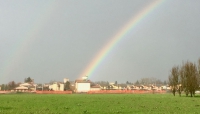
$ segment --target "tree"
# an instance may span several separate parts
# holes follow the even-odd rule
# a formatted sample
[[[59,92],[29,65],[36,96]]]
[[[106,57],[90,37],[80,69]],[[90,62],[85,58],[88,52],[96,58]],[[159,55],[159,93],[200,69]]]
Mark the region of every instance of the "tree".
[[[183,63],[183,64],[180,68],[175,66],[176,67],[173,67],[170,74],[168,78],[169,78],[169,84],[171,87],[172,92],[175,97],[175,92],[178,91],[178,92],[181,97],[181,93],[183,90],[186,94],[187,97],[190,94],[191,97],[195,96],[195,91],[200,88],[199,87],[200,79],[199,80],[200,75],[198,74],[200,74],[199,70],[200,66],[200,59],[198,62],[198,68],[196,64],[188,61],[185,63]]]
[[[6,92],[8,90],[8,86],[9,85],[5,84],[4,89]]]
[[[27,83],[32,83],[34,79],[32,79],[29,77],[27,78],[25,78],[24,82]]]
[[[127,81],[126,84],[133,84],[131,82]]]
[[[13,81],[12,81],[8,83],[8,90],[11,90],[15,88],[16,87],[16,83]]]
[[[180,70],[181,84],[182,88],[186,94],[187,97],[189,93],[188,89],[189,91],[187,84],[187,82],[188,78],[186,76],[185,67],[184,63]]]
[[[1,86],[1,90],[5,90],[5,84],[2,84]]]
[[[155,82],[155,84],[163,84],[163,83],[160,79],[156,79]]]
[[[70,82],[68,80],[64,85],[64,90],[70,90]]]
[[[140,84],[145,85],[155,85],[157,83],[161,83],[161,81],[160,80],[153,77],[149,78],[143,78],[140,80]]]
[[[116,80],[115,83],[116,84],[118,84]]]
[[[186,94],[186,96],[189,92],[191,97],[195,95],[195,90],[197,90],[199,86],[198,81],[198,75],[197,68],[195,64],[191,62],[186,62],[183,67],[182,76],[181,76],[183,79],[183,85],[182,83],[184,90],[185,88]]]
[[[175,93],[177,88],[179,76],[179,67],[178,66],[174,66],[171,71],[171,74],[169,76],[169,85],[171,86],[171,90],[174,96],[175,96]]]
[[[139,85],[140,84],[138,80],[135,82],[135,85]]]
[[[198,83],[200,87],[200,59],[199,57],[198,64]]]

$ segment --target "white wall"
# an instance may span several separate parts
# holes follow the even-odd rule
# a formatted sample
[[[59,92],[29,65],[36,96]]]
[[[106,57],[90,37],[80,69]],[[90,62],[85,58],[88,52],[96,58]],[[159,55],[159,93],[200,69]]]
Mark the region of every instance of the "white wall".
[[[52,88],[54,91],[58,90],[57,84],[53,84],[52,87]]]
[[[76,83],[76,92],[86,92],[90,91],[90,83]]]
[[[60,91],[64,91],[64,84],[60,84]]]
[[[55,83],[51,85],[49,85],[49,89],[51,89],[55,91],[64,91],[64,84],[60,84],[60,87],[57,87],[59,86]]]

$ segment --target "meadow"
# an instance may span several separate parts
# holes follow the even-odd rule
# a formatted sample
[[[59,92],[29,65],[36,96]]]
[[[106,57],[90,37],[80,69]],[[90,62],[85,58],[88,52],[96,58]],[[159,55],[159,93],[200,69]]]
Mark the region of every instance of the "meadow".
[[[194,97],[186,97],[183,95],[182,97],[176,96],[175,97],[171,94],[0,94],[0,114],[139,114],[137,113],[144,114],[153,114],[157,113],[166,114],[176,113],[177,114],[181,113],[185,114],[192,113],[192,114],[196,113],[200,113],[200,96]]]

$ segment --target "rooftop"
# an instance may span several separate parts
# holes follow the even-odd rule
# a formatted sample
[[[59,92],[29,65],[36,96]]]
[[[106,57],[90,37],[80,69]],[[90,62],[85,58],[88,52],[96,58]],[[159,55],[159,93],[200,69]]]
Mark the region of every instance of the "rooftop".
[[[75,80],[75,83],[93,83],[89,80]]]

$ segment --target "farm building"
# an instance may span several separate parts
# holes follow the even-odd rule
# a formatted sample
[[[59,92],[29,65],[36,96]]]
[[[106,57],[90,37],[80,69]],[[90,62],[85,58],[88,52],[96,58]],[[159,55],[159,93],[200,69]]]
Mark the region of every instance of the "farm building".
[[[90,91],[91,81],[89,80],[75,80],[75,92],[79,93],[82,92],[86,92]]]

